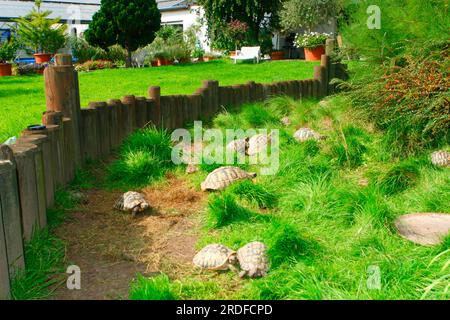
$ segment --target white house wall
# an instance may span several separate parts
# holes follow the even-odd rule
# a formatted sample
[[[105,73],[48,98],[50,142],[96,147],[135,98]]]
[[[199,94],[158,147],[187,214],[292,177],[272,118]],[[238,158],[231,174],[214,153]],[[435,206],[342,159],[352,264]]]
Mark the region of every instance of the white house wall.
[[[198,6],[192,6],[191,9],[172,11],[161,11],[161,23],[164,25],[182,25],[185,32],[189,27],[195,25],[201,25],[200,19],[202,18],[204,12],[202,8]],[[204,50],[207,51],[210,49],[206,34],[207,31],[205,26],[202,26],[201,29],[200,34],[197,35]]]

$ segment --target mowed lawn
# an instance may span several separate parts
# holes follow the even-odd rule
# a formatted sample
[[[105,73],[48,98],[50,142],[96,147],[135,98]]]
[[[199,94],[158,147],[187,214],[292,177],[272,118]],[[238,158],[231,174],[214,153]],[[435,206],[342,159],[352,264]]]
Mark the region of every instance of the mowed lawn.
[[[317,63],[302,61],[275,61],[258,64],[242,63],[235,65],[229,61],[218,60],[206,63],[181,65],[156,68],[101,70],[87,73],[83,72],[79,73],[81,102],[84,107],[91,101],[97,101],[123,97],[125,95],[145,96],[149,86],[156,85],[161,86],[163,95],[168,94],[191,94],[201,85],[201,80],[218,80],[222,86],[243,83],[251,80],[263,83],[286,80],[303,79],[311,78],[313,74],[313,66]],[[43,76],[0,77],[0,144],[8,138],[16,135],[28,125],[40,123],[41,115],[45,108],[44,82]]]

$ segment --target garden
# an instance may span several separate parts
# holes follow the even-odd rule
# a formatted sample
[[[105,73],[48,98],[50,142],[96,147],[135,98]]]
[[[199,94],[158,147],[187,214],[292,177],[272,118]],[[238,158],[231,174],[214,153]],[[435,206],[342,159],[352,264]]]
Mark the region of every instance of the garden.
[[[163,94],[191,94],[198,89],[202,80],[213,79],[227,86],[253,81],[266,84],[289,80],[311,79],[320,62],[327,40],[337,44],[330,54],[330,62],[348,63],[348,76],[330,81],[330,96],[295,99],[286,95],[271,94],[267,100],[239,105],[221,105],[218,113],[204,123],[200,133],[220,132],[220,143],[231,128],[245,133],[231,145],[236,154],[222,162],[213,161],[218,152],[200,154],[199,163],[173,163],[173,153],[176,147],[171,131],[151,124],[129,135],[112,154],[78,169],[70,185],[56,191],[55,204],[47,213],[49,227],[36,233],[25,247],[27,267],[12,280],[13,299],[254,300],[446,300],[450,299],[450,102],[448,8],[442,1],[370,1],[383,13],[380,28],[368,28],[368,3],[350,1],[268,1],[229,1],[224,9],[223,0],[201,0],[214,53],[205,53],[198,44],[195,27],[183,33],[174,27],[159,28],[141,44],[99,36],[103,27],[100,11],[85,39],[72,39],[71,46],[76,57],[82,107],[93,101],[145,95],[149,86],[160,86]],[[43,77],[34,75],[0,78],[0,142],[17,134],[30,123],[39,123],[44,107]],[[271,37],[273,31],[298,30],[293,41],[309,60],[279,61]],[[241,47],[258,45],[271,62],[234,64],[229,60]],[[250,155],[264,149],[277,156],[277,170],[266,176],[261,164],[250,162]],[[81,290],[67,290],[67,267],[77,265],[83,273]],[[332,16],[336,20],[337,34],[329,34],[316,27],[327,23]],[[402,227],[409,217],[418,218],[419,225]],[[197,128],[188,122],[183,133],[195,135]],[[4,45],[4,52],[20,46],[14,40]],[[181,148],[197,154],[197,145],[189,143]],[[253,128],[269,130],[259,136],[250,133]],[[429,225],[437,230],[413,233]],[[266,19],[267,12],[276,13],[276,19]],[[128,206],[126,193],[135,191]],[[440,219],[438,225],[428,219]]]

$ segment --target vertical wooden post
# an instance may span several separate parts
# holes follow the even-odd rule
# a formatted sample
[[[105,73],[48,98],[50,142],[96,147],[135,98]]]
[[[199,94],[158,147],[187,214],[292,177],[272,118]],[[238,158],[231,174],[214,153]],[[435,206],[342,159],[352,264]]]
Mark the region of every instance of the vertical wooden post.
[[[40,211],[38,185],[36,174],[35,155],[38,151],[38,147],[30,144],[15,144],[9,147],[4,145],[0,147],[1,158],[11,161],[16,164],[18,181],[20,200],[22,227],[24,239],[27,241],[31,240],[33,233],[39,226],[39,221]]]
[[[43,169],[44,175],[46,195],[46,200],[47,208],[53,207],[54,202],[54,195],[55,191],[54,189],[53,166],[55,165],[53,162],[54,158],[52,153],[52,149],[50,139],[48,138],[48,134],[47,129],[39,131],[34,131],[24,130],[23,135],[19,138],[19,142],[35,144],[42,150]]]
[[[3,213],[0,205],[0,300],[8,300],[11,298],[10,291],[10,282],[8,260],[5,235],[3,228],[4,223],[2,217]]]
[[[71,136],[73,147],[73,159],[76,166],[81,166],[81,149],[80,120],[81,114],[78,79],[77,73],[74,69],[70,55],[63,55],[57,54],[55,58],[56,65],[47,67],[44,72],[45,84],[46,103],[48,111],[59,111],[63,113],[64,117],[72,119],[72,132]]]
[[[160,127],[161,127],[161,104],[160,100],[161,94],[161,88],[158,86],[153,86],[148,89],[148,97],[154,101],[154,109],[153,111],[155,115],[151,118],[155,120],[154,121],[155,126]]]
[[[334,52],[335,48],[335,43],[337,42],[333,39],[327,39],[326,42],[326,54],[327,56],[331,56]]]
[[[15,165],[10,160],[0,160],[0,218],[3,222],[3,225],[0,221],[0,235],[4,230],[4,240],[6,244],[7,252],[7,259],[9,267],[10,276],[14,276],[19,270],[24,268],[24,258],[22,232],[21,217],[18,186],[17,183],[17,177]],[[0,275],[0,288],[2,285],[2,278]],[[0,253],[0,260],[3,259],[2,253]],[[2,241],[0,238],[0,248],[2,245]]]

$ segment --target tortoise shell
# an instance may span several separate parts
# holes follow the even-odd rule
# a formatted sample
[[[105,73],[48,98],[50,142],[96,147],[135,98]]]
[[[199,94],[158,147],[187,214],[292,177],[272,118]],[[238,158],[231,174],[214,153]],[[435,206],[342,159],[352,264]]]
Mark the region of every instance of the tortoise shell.
[[[227,167],[222,167],[215,170],[209,174],[205,180],[201,185],[202,192],[203,191],[211,190],[210,191],[222,190],[224,189],[233,183],[239,180],[247,179],[251,179],[256,177],[256,173],[248,173],[240,168],[231,166],[225,166]]]
[[[235,261],[235,252],[227,247],[223,245],[219,244],[210,244],[204,248],[196,254],[193,260],[193,264],[198,267],[202,269],[218,271],[230,269],[230,265],[232,265]]]
[[[442,151],[437,151],[431,154],[431,161],[433,165],[441,167],[450,167],[450,152],[444,151],[440,150]]]
[[[245,139],[241,139],[235,140],[228,144],[226,148],[227,150],[238,154],[243,154],[244,156],[247,152],[249,144],[249,139],[247,138]]]
[[[240,274],[241,277],[248,276],[251,278],[261,277],[266,276],[270,268],[266,245],[260,242],[252,242],[237,250],[237,258],[239,262],[242,271]]]
[[[259,134],[254,136],[249,139],[249,145],[247,153],[250,156],[256,155],[266,150],[268,146],[271,141],[271,136],[266,134]]]
[[[130,191],[122,195],[116,202],[114,206],[115,209],[126,212],[131,212],[134,214],[144,211],[150,207],[148,203],[143,195],[137,192]]]
[[[304,142],[310,140],[314,140],[318,141],[319,140],[323,140],[325,137],[321,135],[313,130],[309,128],[301,128],[294,133],[293,137],[299,142]]]

